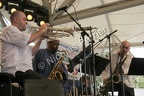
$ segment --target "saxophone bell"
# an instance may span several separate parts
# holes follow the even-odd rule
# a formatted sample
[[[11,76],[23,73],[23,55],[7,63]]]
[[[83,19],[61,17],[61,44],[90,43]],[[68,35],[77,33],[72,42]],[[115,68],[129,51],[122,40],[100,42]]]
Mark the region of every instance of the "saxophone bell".
[[[50,75],[48,79],[51,80],[57,79],[58,80],[63,80],[63,77],[59,71],[55,71],[54,73],[53,71],[53,76],[50,77]]]
[[[120,76],[120,74],[113,74],[113,78],[112,76],[113,80],[113,83],[117,84],[118,83],[121,81]]]

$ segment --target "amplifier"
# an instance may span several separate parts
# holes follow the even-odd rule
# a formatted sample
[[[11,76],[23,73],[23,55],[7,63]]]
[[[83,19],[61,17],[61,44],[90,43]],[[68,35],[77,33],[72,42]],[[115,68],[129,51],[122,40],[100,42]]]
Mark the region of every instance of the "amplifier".
[[[40,80],[34,79],[36,80],[30,79],[28,79],[24,81],[24,96],[64,96],[64,91],[63,86],[60,80]]]

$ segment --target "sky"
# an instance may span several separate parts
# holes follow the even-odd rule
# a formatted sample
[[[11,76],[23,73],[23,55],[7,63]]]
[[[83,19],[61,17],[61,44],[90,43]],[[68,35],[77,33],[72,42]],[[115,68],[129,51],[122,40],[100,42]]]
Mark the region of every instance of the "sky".
[[[137,57],[144,58],[144,47],[139,47],[135,48],[137,47],[132,47],[130,50],[130,52],[135,56],[133,57]]]

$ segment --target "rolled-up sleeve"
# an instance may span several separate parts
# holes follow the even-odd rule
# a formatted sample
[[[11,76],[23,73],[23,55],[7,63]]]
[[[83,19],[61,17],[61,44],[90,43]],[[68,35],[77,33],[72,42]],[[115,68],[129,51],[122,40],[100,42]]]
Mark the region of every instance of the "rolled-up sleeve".
[[[12,26],[11,26],[7,27],[2,30],[2,32],[1,36],[2,34],[1,38],[2,40],[8,43],[10,43],[18,46],[21,47],[27,46],[28,42],[30,38],[31,34],[27,34],[23,32],[22,32],[18,29],[16,27]],[[12,27],[10,28],[8,27]]]

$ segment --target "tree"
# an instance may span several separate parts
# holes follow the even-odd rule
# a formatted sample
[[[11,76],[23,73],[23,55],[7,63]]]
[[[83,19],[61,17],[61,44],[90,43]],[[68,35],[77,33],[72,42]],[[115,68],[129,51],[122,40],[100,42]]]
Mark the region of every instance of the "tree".
[[[134,88],[144,88],[144,76],[133,76]]]

